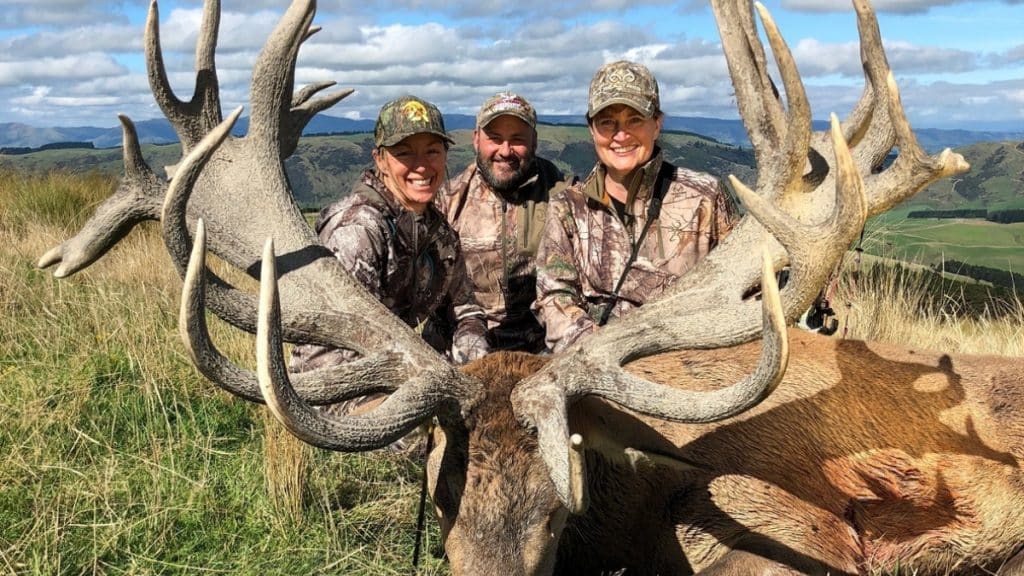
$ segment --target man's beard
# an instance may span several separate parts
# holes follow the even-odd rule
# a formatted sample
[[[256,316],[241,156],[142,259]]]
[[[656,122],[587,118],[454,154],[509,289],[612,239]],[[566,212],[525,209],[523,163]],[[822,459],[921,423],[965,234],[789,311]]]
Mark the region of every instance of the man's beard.
[[[492,169],[492,163],[478,153],[476,159],[477,167],[481,177],[488,186],[496,192],[507,193],[518,189],[532,174],[535,164],[536,156],[532,153],[528,153],[525,157],[521,158],[519,164],[518,168],[506,177],[500,178]]]

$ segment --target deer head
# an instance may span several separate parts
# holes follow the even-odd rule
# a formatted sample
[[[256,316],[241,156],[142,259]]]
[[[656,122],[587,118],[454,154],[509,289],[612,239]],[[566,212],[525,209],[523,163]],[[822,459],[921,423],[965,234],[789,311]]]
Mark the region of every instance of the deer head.
[[[289,430],[309,443],[332,450],[359,451],[383,447],[432,417],[439,421],[439,443],[429,459],[430,485],[455,574],[497,571],[512,574],[546,574],[553,570],[559,538],[568,516],[587,510],[583,439],[570,434],[569,413],[587,397],[604,399],[621,408],[673,422],[711,422],[733,416],[759,403],[778,384],[787,362],[786,326],[807,308],[869,216],[880,213],[939,178],[967,170],[966,161],[948,150],[931,157],[920,149],[906,120],[882,48],[874,13],[866,0],[856,0],[866,83],[859,103],[842,123],[834,116],[828,133],[811,133],[811,113],[795,63],[767,10],[756,5],[781,76],[785,104],[771,79],[749,0],[712,0],[741,113],[755,150],[759,177],[752,189],[731,177],[730,181],[749,212],[726,241],[660,298],[549,359],[502,352],[456,371],[352,280],[310,232],[293,201],[281,161],[295,147],[296,126],[324,104],[298,104],[309,92],[291,97],[298,46],[312,32],[313,0],[295,0],[266,44],[253,73],[251,126],[244,139],[228,134],[240,110],[218,124],[212,58],[214,33],[205,24],[197,98],[185,105],[170,96],[156,44],[150,74],[159,103],[179,131],[187,153],[174,172],[162,210],[164,239],[176,262],[186,262],[180,329],[198,368],[215,383],[252,401],[264,401]],[[622,369],[629,361],[681,348],[710,349],[749,341],[761,334],[764,343],[758,367],[745,379],[713,392],[691,392],[649,382]],[[210,341],[203,320],[207,290],[219,316],[257,335],[257,371],[255,375],[228,362]],[[281,350],[284,341],[353,348],[363,356],[358,362],[306,374],[289,375]],[[207,244],[219,257],[261,279],[259,303],[210,274],[203,263]],[[387,399],[366,414],[338,416],[311,407],[375,391],[389,392]],[[784,265],[790,268],[790,281],[780,292],[773,278]],[[901,154],[888,169],[876,171],[894,145]],[[215,21],[216,2],[207,2],[207,22]],[[198,219],[191,231],[189,214]]]

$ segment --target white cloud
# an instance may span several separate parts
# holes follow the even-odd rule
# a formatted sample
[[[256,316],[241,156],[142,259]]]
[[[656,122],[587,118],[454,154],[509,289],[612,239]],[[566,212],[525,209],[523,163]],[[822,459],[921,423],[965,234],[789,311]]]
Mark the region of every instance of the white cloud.
[[[654,71],[661,83],[664,107],[670,114],[735,117],[731,83],[705,0],[681,3],[658,0],[553,3],[548,0],[487,0],[480,2],[437,0],[400,0],[390,3],[343,0],[320,0],[316,24],[325,28],[301,47],[296,84],[333,80],[358,92],[329,113],[372,118],[385,100],[411,91],[436,102],[447,112],[473,113],[484,98],[503,88],[517,90],[528,96],[542,113],[582,114],[591,75],[601,63],[620,58],[640,59]],[[158,115],[141,64],[143,0],[116,3],[75,0],[0,0],[1,20],[20,27],[32,17],[41,28],[0,33],[0,99],[13,104],[0,112],[0,122],[57,118],[65,124],[94,112],[93,123],[114,125],[114,109],[144,119]],[[988,87],[979,74],[998,68],[1007,76],[1024,65],[1020,43],[971,48],[965,39],[942,36],[923,42],[920,34],[901,34],[914,17],[899,15],[881,23],[888,59],[905,89],[908,110],[938,122],[945,107],[989,117],[1018,115],[1021,103],[1012,96],[1013,86]],[[818,118],[833,110],[844,114],[859,97],[862,72],[854,18],[787,11],[850,11],[848,0],[777,0],[768,3],[793,50]],[[283,12],[286,0],[224,0],[216,59],[224,108],[246,103],[252,67],[265,40]],[[173,90],[182,99],[190,98],[194,82],[194,51],[202,14],[199,0],[161,0],[160,29],[164,58]],[[933,13],[966,0],[874,0],[878,12],[928,10]],[[62,11],[87,24],[62,24],[53,19]],[[56,114],[58,102],[68,102],[68,114]],[[991,5],[997,0],[971,0],[977,5]],[[935,90],[936,77],[948,82]],[[842,21],[841,31],[830,24]]]
[[[21,84],[29,84],[44,83],[58,79],[62,81],[90,79],[99,76],[124,74],[127,70],[107,55],[96,53],[85,54],[48,58],[39,58],[17,62],[0,62],[0,86],[15,86]]]
[[[984,0],[873,0],[872,5],[876,12],[887,12],[908,14],[925,13],[933,8],[957,5],[981,4]],[[782,5],[788,9],[813,12],[835,12],[852,11],[850,2],[843,0],[783,0]],[[1002,0],[1005,4],[1014,5],[1024,3],[1024,0]]]

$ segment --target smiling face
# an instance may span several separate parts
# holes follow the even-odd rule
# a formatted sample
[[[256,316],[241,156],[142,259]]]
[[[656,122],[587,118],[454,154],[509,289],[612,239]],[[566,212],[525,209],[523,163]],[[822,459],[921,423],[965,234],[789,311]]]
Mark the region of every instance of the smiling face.
[[[403,207],[417,213],[421,212],[430,204],[445,178],[446,172],[447,149],[442,138],[434,134],[420,133],[405,138],[395,145],[374,149],[373,158],[384,183]]]
[[[535,161],[536,131],[522,120],[512,115],[502,115],[495,118],[486,125],[474,131],[473,141],[477,154],[477,165],[483,179],[494,191],[505,192],[515,190],[527,179]]]
[[[663,116],[659,111],[651,117],[647,117],[628,105],[614,104],[601,110],[590,119],[590,129],[599,161],[605,166],[608,176],[615,181],[622,181],[628,174],[648,161],[653,155],[656,141],[662,128]]]

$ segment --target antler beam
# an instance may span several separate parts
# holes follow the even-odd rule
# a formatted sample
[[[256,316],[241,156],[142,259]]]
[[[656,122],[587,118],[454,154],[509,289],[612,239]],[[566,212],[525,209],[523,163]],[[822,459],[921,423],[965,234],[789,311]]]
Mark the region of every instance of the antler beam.
[[[739,108],[747,127],[758,164],[758,180],[753,191],[734,178],[729,179],[749,212],[726,240],[661,297],[572,346],[516,389],[512,400],[521,420],[537,425],[542,452],[565,503],[569,502],[566,407],[588,393],[605,397],[628,408],[668,420],[695,421],[691,406],[684,401],[670,401],[678,393],[632,376],[622,368],[628,361],[673,349],[715,348],[748,342],[763,329],[757,303],[749,294],[770,292],[769,276],[789,265],[789,283],[781,290],[782,323],[791,322],[805,311],[863,227],[866,218],[910,196],[934,180],[969,169],[962,157],[947,150],[932,158],[922,152],[907,122],[883,50],[875,16],[867,0],[856,0],[867,86],[851,118],[842,125],[833,114],[830,133],[812,135],[810,107],[794,59],[767,9],[755,3],[781,76],[787,104],[784,108],[777,89],[767,72],[767,62],[749,0],[712,0]],[[742,391],[724,405],[706,397],[707,421],[725,418],[751,406],[765,396],[755,388],[736,385],[728,390]],[[898,161],[878,175],[871,173],[895,145],[901,151]],[[767,271],[756,256],[758,244],[767,249]]]

